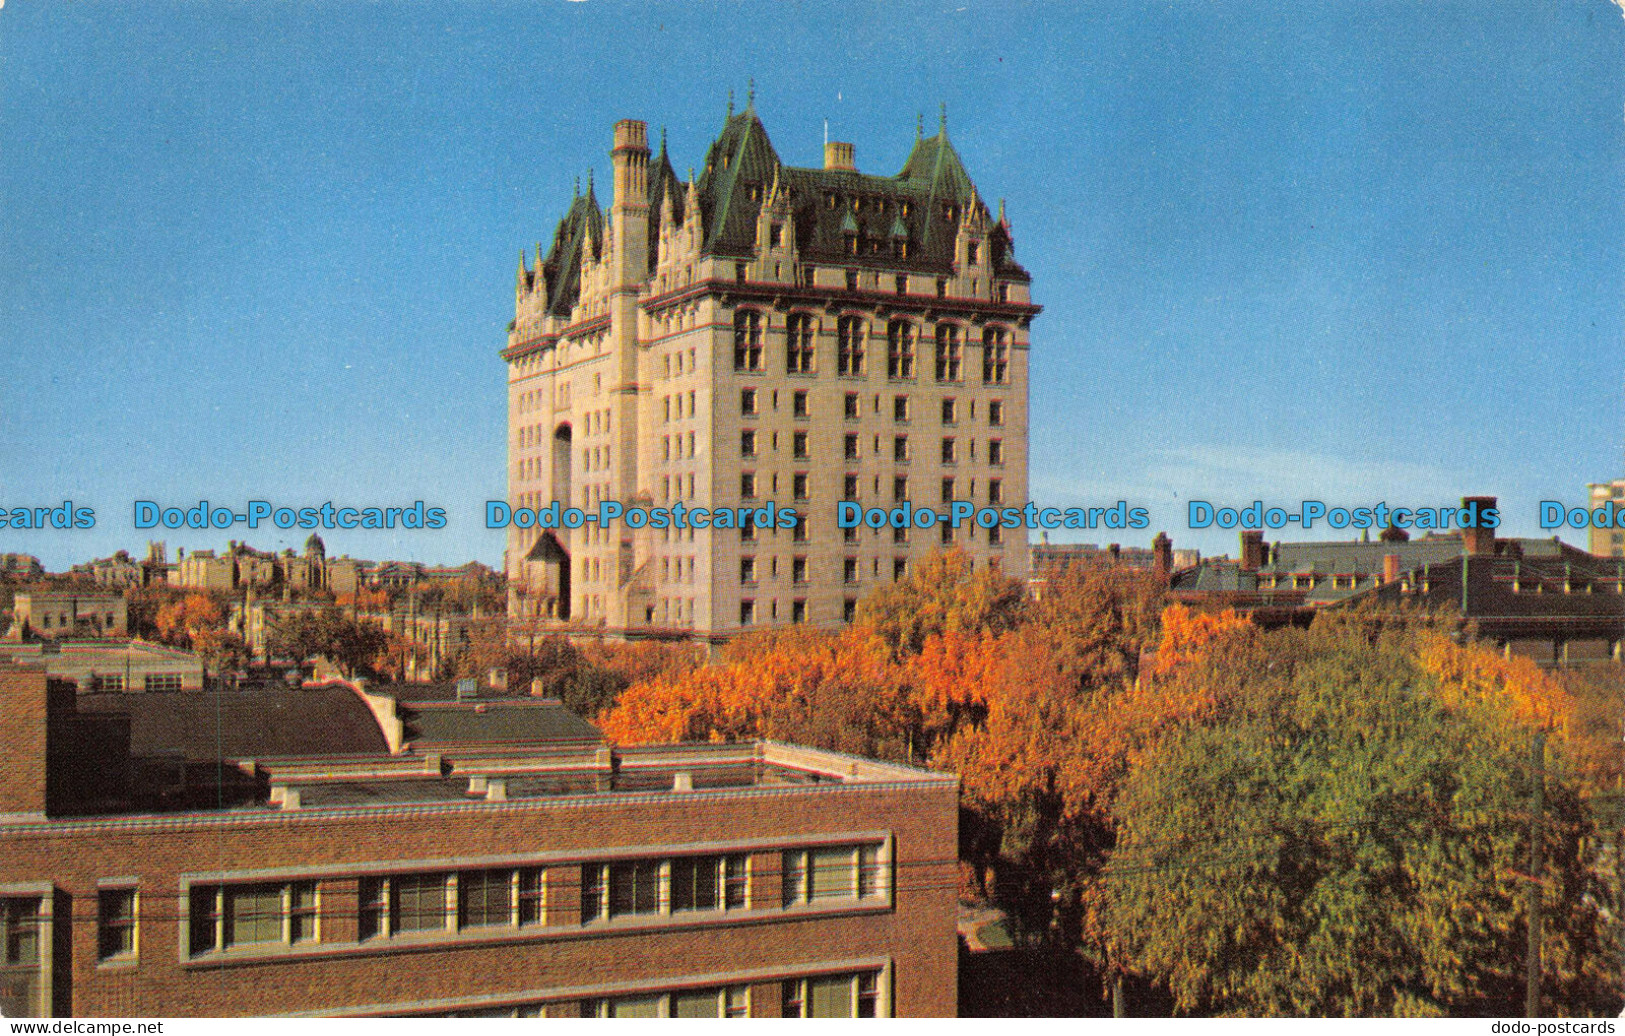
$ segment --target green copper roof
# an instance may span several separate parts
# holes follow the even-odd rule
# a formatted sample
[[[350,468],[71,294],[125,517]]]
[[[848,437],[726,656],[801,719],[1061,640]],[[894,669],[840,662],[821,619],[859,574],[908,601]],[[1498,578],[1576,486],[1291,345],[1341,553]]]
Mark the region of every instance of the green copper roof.
[[[589,231],[596,258],[601,249],[604,233],[604,215],[597,203],[591,181],[585,195],[577,194],[565,216],[559,223],[548,255],[541,265],[547,289],[546,310],[549,314],[567,317],[579,297],[580,275],[583,253],[588,243]]]

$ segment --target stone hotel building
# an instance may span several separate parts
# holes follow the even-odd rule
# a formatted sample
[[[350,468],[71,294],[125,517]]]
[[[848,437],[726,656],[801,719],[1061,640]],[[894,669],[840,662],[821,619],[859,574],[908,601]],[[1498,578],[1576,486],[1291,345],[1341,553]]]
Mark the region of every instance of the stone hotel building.
[[[1024,529],[838,529],[836,502],[940,508],[948,500],[1021,504],[1027,495],[1028,328],[1037,312],[1002,209],[990,211],[948,139],[945,121],[935,136],[919,134],[903,167],[894,177],[859,173],[851,143],[828,143],[822,169],[783,163],[751,105],[736,115],[732,107],[696,178],[680,179],[663,145],[652,155],[643,121],[623,120],[613,127],[613,196],[603,212],[591,183],[573,199],[547,251],[521,257],[509,342],[509,503],[515,507],[623,505],[690,508],[793,507],[803,518],[795,528],[596,528],[510,528],[507,551],[511,614],[634,635],[679,633],[720,639],[751,626],[803,622],[832,625],[848,619],[865,591],[903,576],[911,563],[947,544],[965,549],[977,564],[1024,575],[1028,556]]]

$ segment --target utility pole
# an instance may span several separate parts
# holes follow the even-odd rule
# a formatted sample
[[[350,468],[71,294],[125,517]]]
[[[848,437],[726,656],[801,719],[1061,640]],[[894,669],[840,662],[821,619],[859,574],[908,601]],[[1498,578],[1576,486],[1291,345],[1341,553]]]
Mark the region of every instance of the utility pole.
[[[1526,986],[1526,1018],[1538,1018],[1540,1010],[1540,989],[1542,966],[1542,920],[1541,915],[1543,848],[1541,832],[1544,808],[1545,775],[1544,770],[1545,734],[1540,732],[1535,734],[1532,747],[1532,774],[1533,778],[1530,837],[1530,866],[1527,913]]]

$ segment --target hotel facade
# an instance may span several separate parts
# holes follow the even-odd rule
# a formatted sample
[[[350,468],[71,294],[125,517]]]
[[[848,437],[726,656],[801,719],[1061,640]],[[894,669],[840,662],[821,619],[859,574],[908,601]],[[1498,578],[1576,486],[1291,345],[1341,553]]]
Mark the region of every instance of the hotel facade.
[[[720,639],[757,625],[846,622],[864,592],[902,577],[919,558],[948,545],[966,550],[976,564],[1023,576],[1028,562],[1024,529],[837,527],[837,501],[883,508],[1024,503],[1027,493],[1028,329],[1035,314],[1028,273],[1015,261],[1009,222],[986,204],[949,142],[945,123],[932,138],[919,133],[900,174],[882,177],[857,172],[852,144],[828,143],[822,168],[798,168],[781,161],[752,105],[735,114],[732,107],[696,178],[679,179],[663,144],[652,154],[643,122],[625,119],[614,126],[612,199],[602,211],[591,183],[573,199],[548,249],[520,259],[509,345],[509,506],[534,510],[617,502],[626,508],[795,509],[795,527],[750,519],[701,528],[510,527],[506,553],[511,617],[600,629],[613,635],[681,635]]]

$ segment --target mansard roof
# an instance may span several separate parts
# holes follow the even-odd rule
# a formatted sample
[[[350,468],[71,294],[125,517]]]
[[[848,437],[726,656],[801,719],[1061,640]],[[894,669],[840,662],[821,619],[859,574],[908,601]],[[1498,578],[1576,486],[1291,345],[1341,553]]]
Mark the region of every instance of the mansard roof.
[[[597,202],[590,179],[587,194],[576,194],[568,211],[556,228],[553,244],[540,268],[548,294],[545,307],[548,314],[568,317],[580,294],[580,274],[584,251],[591,243],[595,259],[601,250],[604,233],[604,215]]]
[[[793,167],[782,164],[753,107],[728,118],[720,135],[709,149],[698,191],[706,235],[706,253],[743,258],[754,253],[758,212],[775,185],[786,194],[802,259],[820,263],[950,272],[959,220],[970,206],[978,206],[989,223],[989,258],[997,275],[1024,281],[1029,275],[1015,262],[1007,227],[993,221],[943,128],[934,137],[918,139],[900,174],[888,177],[847,170]],[[910,246],[907,259],[898,258],[890,245],[904,239]],[[856,234],[860,252],[853,256],[848,241],[848,235]]]

